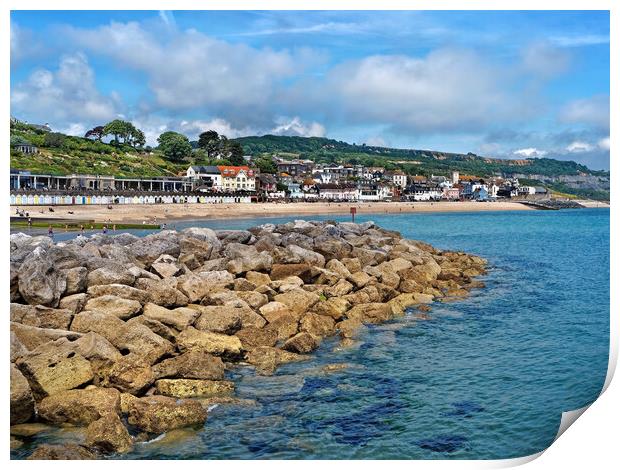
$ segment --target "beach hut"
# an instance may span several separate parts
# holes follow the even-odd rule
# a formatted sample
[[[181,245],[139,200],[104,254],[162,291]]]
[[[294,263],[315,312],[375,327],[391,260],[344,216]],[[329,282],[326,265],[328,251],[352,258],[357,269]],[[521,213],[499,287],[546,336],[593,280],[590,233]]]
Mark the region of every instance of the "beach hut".
[[[16,203],[16,196],[12,194],[10,196],[10,203],[11,205],[15,205]]]

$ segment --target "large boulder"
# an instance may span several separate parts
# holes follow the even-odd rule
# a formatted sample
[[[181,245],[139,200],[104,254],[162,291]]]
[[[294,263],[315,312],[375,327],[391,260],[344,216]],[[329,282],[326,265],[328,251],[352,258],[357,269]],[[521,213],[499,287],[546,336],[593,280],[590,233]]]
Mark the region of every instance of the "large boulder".
[[[187,296],[190,302],[198,302],[204,298],[208,293],[221,288],[225,288],[231,286],[234,280],[234,276],[227,271],[204,271],[197,273],[190,273],[179,276],[177,283],[177,288]]]
[[[352,247],[348,242],[340,238],[339,238],[322,235],[314,238],[314,249],[323,255],[327,260],[345,258],[350,256]]]
[[[142,304],[136,300],[127,299],[112,295],[102,295],[104,296],[91,298],[87,301],[83,309],[87,311],[96,311],[112,315],[124,320],[128,319],[140,313],[142,309]]]
[[[340,297],[331,297],[326,300],[320,301],[316,303],[313,307],[313,312],[320,315],[328,316],[337,321],[343,318],[345,314],[351,306],[350,302],[344,298]]]
[[[83,335],[77,332],[58,329],[40,328],[21,324],[11,321],[10,326],[11,331],[23,346],[28,350],[33,350],[39,346],[48,342],[61,338],[67,338],[73,340],[82,336]]]
[[[239,298],[245,302],[253,309],[258,309],[265,305],[269,302],[268,296],[259,292],[253,291],[240,291],[236,293]]]
[[[83,333],[94,332],[104,337],[124,355],[132,353],[142,358],[151,365],[163,356],[172,352],[174,348],[171,343],[153,332],[145,325],[138,323],[126,323],[112,315],[99,312],[84,311],[74,317],[71,329]]]
[[[391,306],[385,303],[366,303],[353,306],[346,314],[348,319],[360,321],[362,323],[381,323],[390,320],[393,316]]]
[[[222,360],[201,349],[192,349],[173,358],[166,359],[159,363],[153,366],[153,373],[156,379],[167,378],[181,378],[211,380],[223,380],[225,368]]]
[[[76,351],[68,342],[63,344],[47,343],[40,346],[16,361],[16,365],[28,380],[32,387],[35,397],[39,398],[58,393],[78,387],[93,380],[94,375],[89,361]]]
[[[325,266],[325,257],[321,254],[311,250],[295,245],[290,245],[285,249],[300,260],[291,262],[295,262],[308,264],[312,266],[323,267]]]
[[[333,318],[329,316],[321,315],[309,312],[302,316],[300,323],[300,331],[307,332],[316,337],[324,337],[333,334],[335,330],[335,322]]]
[[[149,303],[144,306],[143,312],[143,316],[160,322],[168,326],[173,327],[179,331],[184,329],[193,324],[196,319],[199,316],[199,312],[190,308],[182,307],[172,310],[160,306],[152,303]]]
[[[214,252],[214,248],[216,248],[215,253],[219,247],[220,242],[216,239],[215,243],[211,240],[202,240],[198,238],[182,235],[179,239],[181,253],[179,257],[179,260],[190,255],[194,258],[199,265],[200,265],[209,260]]]
[[[304,263],[291,263],[287,264],[275,264],[272,266],[270,276],[272,280],[279,280],[287,278],[291,276],[296,276],[302,279],[308,279],[308,275],[310,274],[312,266],[308,264]]]
[[[14,331],[10,331],[10,361],[14,362],[28,353],[28,350],[20,340]]]
[[[88,300],[88,295],[85,293],[79,293],[70,295],[61,298],[58,307],[61,309],[66,309],[70,311],[75,314],[83,310]]]
[[[115,363],[112,366],[107,373],[104,382],[105,386],[113,387],[125,393],[136,395],[140,394],[146,391],[155,380],[154,374],[150,364],[139,356],[131,354],[123,357]]]
[[[109,295],[116,296],[125,299],[134,300],[140,302],[142,305],[153,300],[150,293],[144,290],[121,284],[111,284],[107,285],[100,285],[92,286],[87,289],[87,293],[91,298]]]
[[[42,328],[62,329],[65,330],[69,327],[73,315],[72,311],[64,309],[55,309],[37,305],[38,306],[27,305],[12,303],[10,306],[10,320],[22,324]]]
[[[195,425],[202,425],[206,420],[207,414],[203,407],[197,402],[189,400],[181,400],[179,401],[174,398],[162,396],[151,396],[134,400],[129,404],[128,421],[131,424],[147,432],[160,434],[178,428]]]
[[[177,335],[177,345],[180,351],[184,352],[194,349],[200,349],[216,356],[233,357],[237,357],[241,354],[242,346],[240,340],[236,337],[210,332],[202,331],[189,327]]]
[[[241,341],[243,349],[247,351],[260,346],[275,346],[278,340],[278,332],[273,329],[263,328],[248,327],[240,330],[235,334]]]
[[[269,324],[264,327],[264,330],[274,332],[278,341],[282,340],[286,340],[299,332],[299,319],[289,312],[288,314],[281,315],[269,322]]]
[[[272,257],[266,252],[258,252],[254,246],[250,245],[246,245],[239,243],[229,243],[226,247],[224,251],[225,256],[230,260],[227,264],[227,270],[235,275],[249,271],[270,271],[273,261]]]
[[[163,254],[169,255],[177,258],[180,254],[180,248],[178,234],[174,231],[166,230],[141,238],[128,246],[128,247],[137,260],[144,264],[147,268]]]
[[[68,443],[69,444],[50,445],[52,444],[40,444],[28,458],[28,460],[97,460],[98,458],[96,454],[80,445]]]
[[[271,282],[271,278],[269,274],[261,273],[254,271],[248,271],[245,275],[247,280],[256,286],[267,285]],[[272,271],[274,266],[272,264]]]
[[[108,262],[103,266],[88,273],[87,278],[87,283],[88,287],[97,285],[120,284],[132,286],[135,281],[135,276],[128,271],[124,266],[113,262]]]
[[[79,425],[87,425],[110,413],[116,414],[120,414],[120,394],[118,390],[111,388],[107,388],[91,387],[93,388],[70,390],[44,398],[38,405],[38,415],[42,420],[53,423],[67,423]]]
[[[259,309],[260,314],[270,323],[274,321],[279,317],[287,315],[291,315],[291,311],[287,305],[281,302],[274,301],[268,303],[261,307]]]
[[[279,294],[274,297],[274,300],[287,306],[291,313],[300,316],[304,313],[309,310],[320,300],[319,296],[311,292],[308,292],[300,288],[295,288],[285,293]]]
[[[151,266],[152,271],[157,274],[162,278],[167,278],[172,277],[176,275],[180,272],[182,268],[177,259],[169,255],[163,254],[153,262]]]
[[[135,287],[142,289],[148,292],[150,301],[158,305],[166,307],[176,307],[188,305],[189,301],[187,296],[177,289],[178,284],[178,280],[174,278],[163,279],[158,281],[145,278],[140,278],[135,282]]]
[[[63,295],[66,296],[79,293],[85,291],[87,286],[87,276],[88,272],[87,268],[82,266],[78,266],[64,271],[66,279],[66,287],[65,291]]]
[[[125,453],[131,450],[133,446],[133,440],[125,427],[116,413],[110,413],[89,424],[85,433],[85,445],[105,453]]]
[[[226,395],[230,394],[234,392],[235,386],[233,382],[225,380],[211,380],[189,379],[161,379],[156,382],[155,386],[158,394],[170,397],[181,398],[207,397],[211,396]]]
[[[242,308],[231,306],[222,305],[220,306],[196,306],[200,309],[195,312],[201,316],[194,323],[195,328],[202,331],[208,331],[230,335],[232,335],[242,327]]]
[[[299,354],[305,354],[309,353],[318,348],[319,344],[317,338],[309,333],[305,332],[301,332],[289,339],[284,343],[283,348],[288,351]]]
[[[32,305],[42,305],[54,307],[57,306],[61,296],[66,291],[66,278],[63,272],[53,265],[49,258],[39,249],[35,249],[24,261],[20,267],[18,273],[18,286],[21,297],[28,303]]]
[[[273,347],[258,347],[247,353],[246,358],[248,363],[255,366],[258,373],[262,375],[271,375],[279,365],[286,363],[299,361],[307,359],[305,356]]]
[[[10,377],[10,421],[11,425],[28,422],[34,414],[34,399],[29,384],[27,380],[14,364],[11,364]]]

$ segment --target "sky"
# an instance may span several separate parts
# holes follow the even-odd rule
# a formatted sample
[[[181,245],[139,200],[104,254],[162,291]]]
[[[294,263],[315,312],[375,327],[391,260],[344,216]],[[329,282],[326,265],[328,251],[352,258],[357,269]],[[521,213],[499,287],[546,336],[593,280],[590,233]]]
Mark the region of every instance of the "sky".
[[[31,123],[48,123],[55,130],[75,135],[116,118],[128,119],[144,131],[151,146],[162,132],[173,129],[195,139],[201,131],[212,129],[231,138],[262,134],[322,136],[359,144],[468,153],[501,158],[545,157],[576,161],[595,169],[609,169],[609,86],[610,77],[609,12],[591,11],[112,11],[15,11],[11,12],[11,115]]]

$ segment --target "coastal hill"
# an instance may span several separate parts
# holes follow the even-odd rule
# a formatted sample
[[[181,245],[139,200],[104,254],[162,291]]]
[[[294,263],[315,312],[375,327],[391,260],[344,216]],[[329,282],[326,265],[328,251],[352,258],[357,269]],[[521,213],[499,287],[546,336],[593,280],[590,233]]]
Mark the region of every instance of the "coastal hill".
[[[609,172],[591,170],[585,166],[572,161],[563,161],[546,158],[533,158],[517,160],[510,160],[482,157],[472,153],[462,154],[427,150],[401,149],[353,144],[326,138],[264,135],[229,140],[241,144],[246,155],[261,156],[278,156],[285,159],[302,158],[321,163],[361,164],[367,166],[380,166],[390,170],[400,169],[409,174],[428,175],[449,175],[451,171],[483,177],[496,176],[518,177],[525,184],[545,186],[556,192],[590,199],[609,200]],[[189,157],[179,161],[170,161],[158,148],[136,147],[122,143],[113,145],[103,141],[67,135],[38,126],[17,122],[11,124],[11,138],[10,161],[11,168],[30,171],[41,174],[64,175],[73,173],[111,175],[125,177],[173,176],[185,172],[189,164],[206,164],[199,151],[193,151]],[[25,153],[16,148],[21,142],[38,148],[36,153]]]
[[[517,177],[525,184],[546,186],[556,192],[594,199],[609,200],[609,171],[594,171],[584,165],[571,161],[565,161],[547,158],[531,158],[514,160],[484,157],[471,153],[464,154],[425,150],[391,148],[348,143],[326,138],[265,135],[258,137],[244,137],[235,139],[249,155],[271,154],[287,159],[298,158],[309,159],[319,163],[338,163],[361,164],[365,166],[378,166],[393,170],[400,169],[408,174],[431,175],[449,175],[451,171],[458,171],[463,174],[485,177],[496,176]]]

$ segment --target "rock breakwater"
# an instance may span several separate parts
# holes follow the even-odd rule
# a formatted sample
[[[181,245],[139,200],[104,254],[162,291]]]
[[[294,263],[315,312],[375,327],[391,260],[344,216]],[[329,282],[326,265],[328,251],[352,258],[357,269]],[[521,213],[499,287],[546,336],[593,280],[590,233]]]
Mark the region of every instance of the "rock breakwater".
[[[69,242],[55,244],[47,237],[32,237],[22,234],[11,234],[11,402],[12,446],[24,445],[23,423],[83,426],[83,440],[70,445],[40,445],[29,458],[99,458],[130,451],[133,445],[174,429],[204,426],[211,403],[235,403],[235,383],[226,379],[226,370],[247,364],[261,374],[271,374],[283,363],[305,360],[327,336],[339,335],[345,347],[369,324],[385,322],[404,314],[407,307],[419,306],[421,320],[433,300],[448,301],[467,296],[470,290],[484,285],[473,278],[485,272],[486,260],[469,254],[438,250],[427,244],[403,238],[396,232],[383,229],[370,222],[364,224],[297,221],[279,225],[267,224],[247,230],[213,230],[206,228],[189,228],[182,231],[163,231],[141,238],[128,234],[79,237]]]

